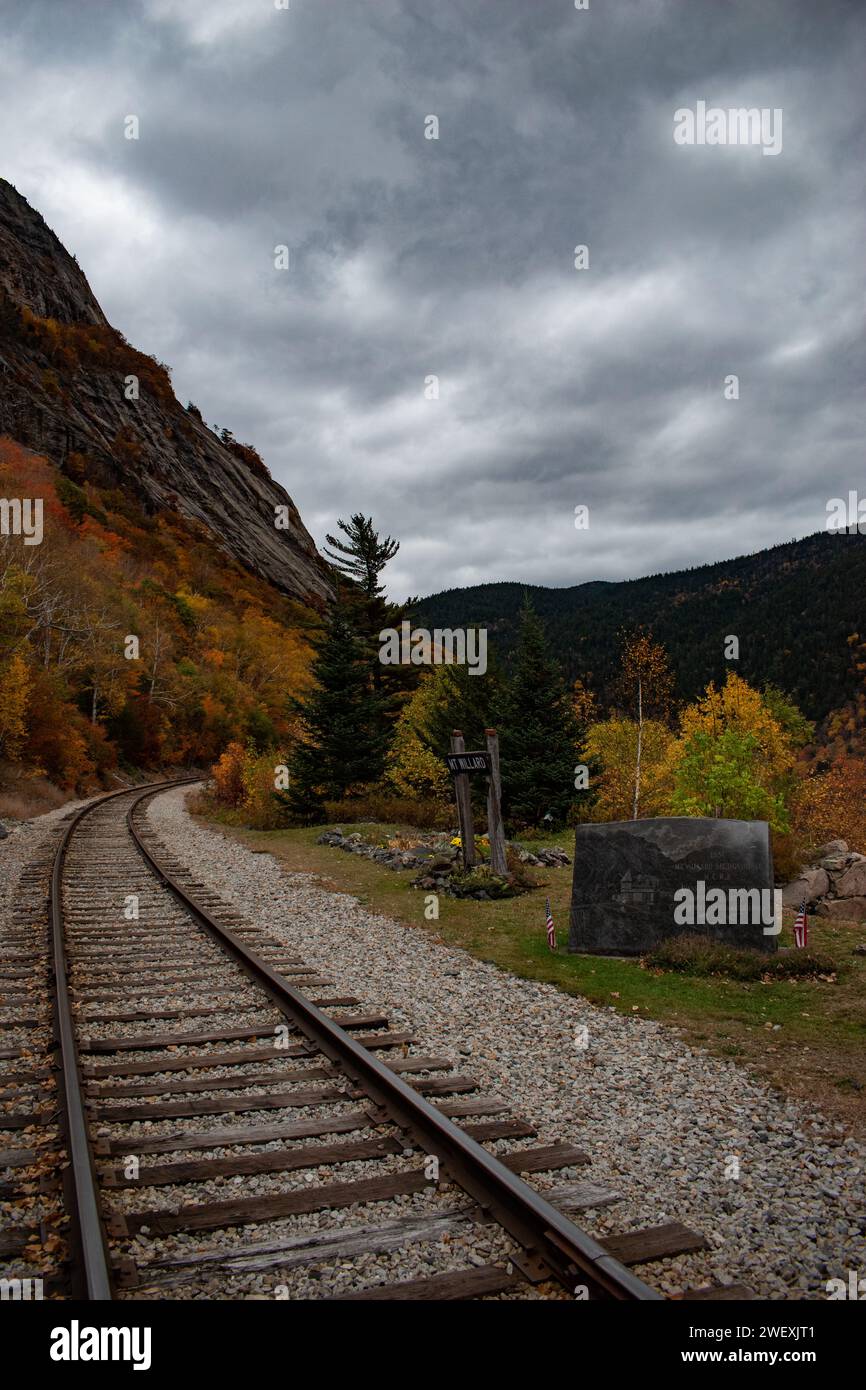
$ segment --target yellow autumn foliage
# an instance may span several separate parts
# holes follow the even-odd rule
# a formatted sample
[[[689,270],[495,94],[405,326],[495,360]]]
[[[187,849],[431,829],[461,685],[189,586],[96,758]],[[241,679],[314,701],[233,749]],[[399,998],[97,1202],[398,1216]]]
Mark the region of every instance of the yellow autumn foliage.
[[[444,761],[436,756],[424,743],[417,732],[419,727],[423,728],[430,713],[435,695],[433,678],[427,677],[422,681],[401,713],[396,725],[394,738],[386,764],[385,779],[398,795],[412,799],[429,799],[446,801],[450,794],[450,778]]]
[[[14,653],[0,668],[0,749],[8,760],[15,760],[20,752],[26,730],[26,716],[32,681],[31,673],[26,662],[19,653]]]
[[[790,737],[775,718],[761,694],[733,671],[729,671],[724,686],[719,688],[711,681],[703,697],[683,710],[680,719],[680,737],[676,751],[680,751],[691,736],[697,733],[705,733],[715,738],[730,730],[754,737],[762,784],[772,785],[788,775],[794,766],[795,754]]]
[[[638,722],[629,719],[613,718],[592,724],[587,733],[586,752],[601,765],[597,781],[598,797],[592,808],[592,819],[604,821],[628,820],[632,819],[638,734]],[[672,751],[676,740],[669,729],[659,721],[644,719],[642,738],[640,815],[653,816],[666,814],[672,789]]]

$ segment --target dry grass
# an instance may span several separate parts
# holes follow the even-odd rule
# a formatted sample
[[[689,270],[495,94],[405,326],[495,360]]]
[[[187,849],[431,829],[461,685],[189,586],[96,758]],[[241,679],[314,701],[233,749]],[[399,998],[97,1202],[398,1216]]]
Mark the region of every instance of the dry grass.
[[[642,965],[649,970],[675,971],[694,976],[715,976],[735,980],[770,981],[774,979],[812,978],[817,979],[836,975],[836,961],[828,955],[805,949],[768,954],[756,949],[739,949],[700,935],[687,935],[663,940],[642,958]]]
[[[71,799],[71,794],[61,790],[46,778],[38,777],[25,777],[7,766],[1,766],[0,771],[0,818],[8,818],[16,820],[27,820],[58,808]]]

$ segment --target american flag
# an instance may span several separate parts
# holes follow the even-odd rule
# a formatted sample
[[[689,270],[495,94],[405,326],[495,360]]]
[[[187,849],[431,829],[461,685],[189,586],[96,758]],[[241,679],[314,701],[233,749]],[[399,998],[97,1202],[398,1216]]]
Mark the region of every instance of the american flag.
[[[794,934],[795,946],[799,948],[805,948],[808,941],[808,921],[806,907],[806,898],[804,897],[800,906],[793,928]]]
[[[546,899],[546,922],[548,946],[551,951],[556,950],[556,941],[554,921],[551,910],[549,898]]]

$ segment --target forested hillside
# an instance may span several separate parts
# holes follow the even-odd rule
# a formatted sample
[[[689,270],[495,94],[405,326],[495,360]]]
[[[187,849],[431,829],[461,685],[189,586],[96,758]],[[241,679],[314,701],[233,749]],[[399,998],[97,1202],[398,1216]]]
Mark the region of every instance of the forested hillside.
[[[27,545],[24,535],[0,534],[0,785],[26,795],[28,780],[43,774],[57,787],[82,791],[97,785],[116,764],[138,767],[206,765],[234,738],[264,749],[288,733],[288,699],[309,685],[308,633],[318,620],[317,612],[288,598],[220,552],[208,530],[168,510],[152,515],[124,492],[75,483],[42,458],[8,439],[0,439],[0,498],[42,500],[44,534],[39,544]]]
[[[285,743],[295,729],[290,702],[311,684],[309,635],[317,628],[333,592],[330,567],[319,555],[288,493],[274,481],[254,447],[208,427],[196,406],[177,401],[167,366],[134,347],[107,321],[78,263],[12,185],[0,181],[0,811],[20,815],[112,783],[112,770],[208,766],[233,739],[252,751]],[[43,508],[38,536],[22,526],[22,508],[32,523],[36,506]]]
[[[527,593],[570,680],[580,677],[606,703],[616,676],[622,631],[648,626],[668,652],[679,699],[694,699],[710,680],[722,681],[730,664],[724,660],[724,638],[731,633],[740,639],[740,657],[735,669],[755,687],[771,682],[790,694],[807,717],[818,721],[853,699],[858,688],[849,639],[863,631],[866,602],[866,536],[821,532],[759,553],[688,570],[617,583],[592,582],[560,590],[509,582],[447,590],[420,600],[413,613],[414,622],[427,627],[452,627],[474,622],[488,625],[491,643],[506,662],[515,644],[521,603]]]

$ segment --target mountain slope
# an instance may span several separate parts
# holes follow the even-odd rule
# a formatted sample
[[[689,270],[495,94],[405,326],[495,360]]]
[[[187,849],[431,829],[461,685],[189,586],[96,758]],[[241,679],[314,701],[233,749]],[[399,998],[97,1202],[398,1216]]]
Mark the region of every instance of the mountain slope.
[[[0,812],[5,788],[29,804],[32,779],[48,778],[50,787],[86,791],[111,784],[113,769],[208,766],[232,740],[261,749],[287,744],[292,733],[291,699],[309,686],[310,634],[321,620],[311,605],[294,600],[217,550],[210,532],[167,508],[150,515],[120,489],[102,491],[90,482],[78,487],[45,458],[0,435],[0,498],[26,498],[43,504],[40,543],[29,547],[24,535],[0,533]]]
[[[135,350],[107,321],[80,268],[38,214],[7,181],[0,179],[0,432],[47,457],[77,483],[87,481],[137,498],[152,513],[168,508],[209,529],[220,548],[288,595],[320,605],[331,595],[330,575],[288,494],[270,476],[254,449],[215,436],[196,413],[183,408],[172,391],[168,370],[153,358]],[[130,375],[139,378],[139,400],[126,399],[125,382]],[[288,507],[288,527],[276,529],[274,511],[277,506]]]
[[[503,583],[448,590],[420,600],[412,616],[417,625],[453,627],[476,621],[488,625],[491,644],[507,658],[514,645],[523,594],[529,594],[570,680],[579,676],[603,696],[609,696],[618,663],[620,630],[646,624],[667,648],[682,698],[694,698],[710,679],[721,680],[730,666],[752,683],[774,682],[787,691],[810,718],[819,719],[851,698],[858,682],[851,670],[850,635],[862,632],[866,610],[866,535],[821,532],[754,554],[688,570],[621,582],[593,582],[561,589]],[[724,661],[724,640],[730,633],[740,638],[740,658],[737,664]]]

